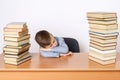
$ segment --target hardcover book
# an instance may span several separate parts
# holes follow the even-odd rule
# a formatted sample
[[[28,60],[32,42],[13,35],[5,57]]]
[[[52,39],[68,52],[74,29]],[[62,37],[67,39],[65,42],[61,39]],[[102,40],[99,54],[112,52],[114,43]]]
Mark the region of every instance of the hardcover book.
[[[90,47],[89,51],[89,55],[97,58],[102,60],[106,60],[115,59],[117,54],[116,51],[117,50],[111,50],[103,51]]]
[[[17,61],[15,61],[5,60],[5,63],[9,64],[18,65],[27,61],[31,59],[31,56],[26,56],[28,57],[25,57]]]
[[[95,48],[103,51],[108,50],[112,50],[116,49],[116,46],[105,46],[105,47],[92,43],[90,43],[90,47],[94,47]]]
[[[117,24],[117,21],[116,20],[106,21],[100,21],[92,20],[87,21],[91,24],[95,24],[106,25],[112,25]]]
[[[8,53],[6,52],[4,53],[6,58],[19,58],[27,54],[29,54],[28,50],[18,53],[15,54],[14,52],[9,53],[8,51]]]
[[[109,33],[119,32],[118,31],[117,29],[113,29],[107,30],[94,28],[90,28],[90,31],[102,33],[106,33],[104,34]]]
[[[27,22],[12,22],[8,24],[5,26],[8,28],[23,28],[27,26],[26,23]]]
[[[88,12],[87,15],[88,18],[105,18],[103,19],[108,18],[117,18],[117,14],[114,12]]]
[[[26,35],[19,37],[6,37],[8,36],[4,37],[5,42],[6,41],[13,41],[17,42],[30,38],[30,34],[26,34]]]
[[[118,24],[106,25],[95,24],[91,24],[90,22],[89,27],[92,28],[100,29],[109,30],[114,29],[118,29]]]
[[[24,28],[16,28],[18,27],[14,28],[10,28],[6,27],[4,28],[4,32],[23,32],[27,30],[27,26],[22,27]]]
[[[24,44],[24,45],[20,47],[18,46],[19,47],[15,46],[5,46],[3,49],[4,51],[15,52],[19,53],[25,51],[29,49],[30,45],[30,44],[25,45],[27,44]]]
[[[5,46],[6,45],[13,46],[18,46],[23,45],[29,43],[29,39],[24,39],[26,40],[18,41],[19,42],[11,41],[4,41]]]
[[[92,37],[90,37],[90,41],[100,42],[100,43],[104,44],[117,42],[117,39],[116,38],[110,39],[106,39],[108,38],[104,39]]]
[[[103,65],[114,63],[115,63],[115,59],[106,60],[102,60],[92,56],[89,56],[89,59],[94,61]]]

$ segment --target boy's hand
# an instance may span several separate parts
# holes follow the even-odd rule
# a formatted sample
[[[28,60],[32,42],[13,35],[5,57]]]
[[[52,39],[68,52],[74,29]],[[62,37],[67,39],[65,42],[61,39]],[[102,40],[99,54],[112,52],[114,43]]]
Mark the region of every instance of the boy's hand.
[[[66,56],[68,55],[66,54],[60,54],[61,57]]]
[[[74,54],[70,51],[66,54],[71,55],[72,55]]]
[[[66,54],[60,54],[60,56],[67,56],[72,55],[74,54],[70,51]]]

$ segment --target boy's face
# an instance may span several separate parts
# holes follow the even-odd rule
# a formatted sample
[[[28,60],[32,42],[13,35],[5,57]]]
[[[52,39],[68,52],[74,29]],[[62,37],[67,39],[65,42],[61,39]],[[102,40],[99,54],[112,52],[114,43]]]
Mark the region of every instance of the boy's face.
[[[52,34],[51,37],[51,44],[45,47],[48,48],[53,48],[57,46],[58,44],[56,40]]]

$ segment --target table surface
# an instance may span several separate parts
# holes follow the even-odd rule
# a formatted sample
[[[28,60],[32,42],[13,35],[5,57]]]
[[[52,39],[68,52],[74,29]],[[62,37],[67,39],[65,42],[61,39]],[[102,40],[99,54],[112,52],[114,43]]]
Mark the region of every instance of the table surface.
[[[0,71],[12,71],[10,70],[14,71],[18,70],[19,71],[120,71],[120,56],[118,53],[117,55],[116,62],[112,64],[105,65],[101,65],[101,64],[95,62],[88,59],[88,53],[75,53],[71,56],[62,57],[58,58],[46,58],[42,57],[37,53],[33,53],[32,56],[31,60],[29,60],[21,64],[16,66],[16,65],[5,64],[4,61],[4,56],[2,53],[0,56]]]

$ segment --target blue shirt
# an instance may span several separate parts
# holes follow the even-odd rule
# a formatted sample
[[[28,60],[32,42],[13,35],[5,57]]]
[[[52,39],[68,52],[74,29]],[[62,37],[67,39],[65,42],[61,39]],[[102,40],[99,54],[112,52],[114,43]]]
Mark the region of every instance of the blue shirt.
[[[59,57],[61,53],[64,54],[68,53],[68,47],[63,38],[59,37],[55,37],[55,38],[57,41],[58,45],[50,50],[51,51],[41,51],[41,55],[44,57]]]

